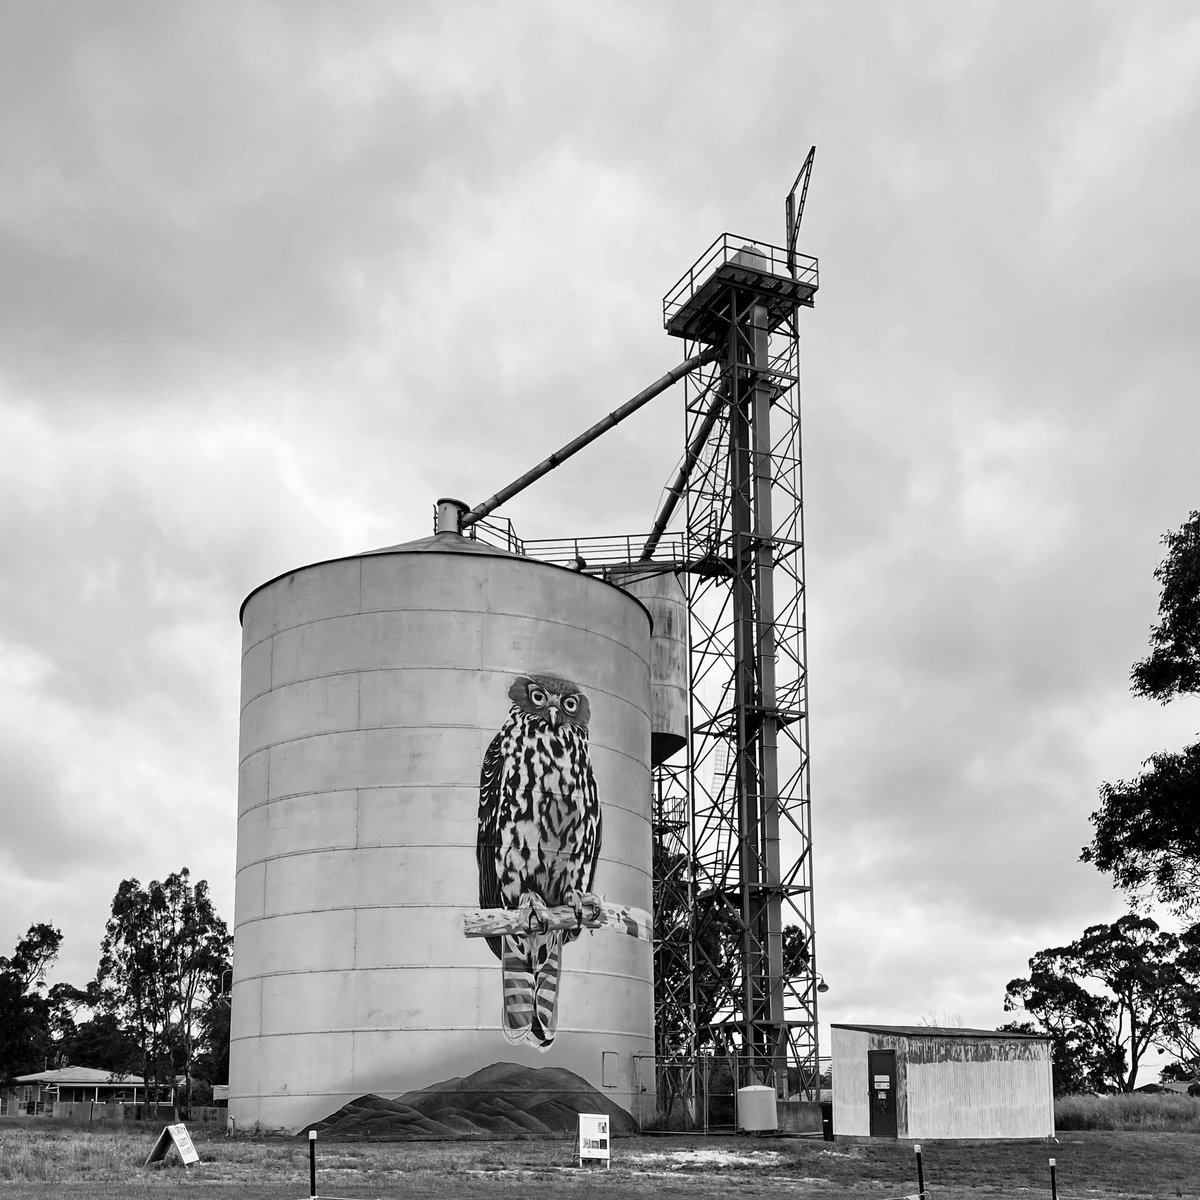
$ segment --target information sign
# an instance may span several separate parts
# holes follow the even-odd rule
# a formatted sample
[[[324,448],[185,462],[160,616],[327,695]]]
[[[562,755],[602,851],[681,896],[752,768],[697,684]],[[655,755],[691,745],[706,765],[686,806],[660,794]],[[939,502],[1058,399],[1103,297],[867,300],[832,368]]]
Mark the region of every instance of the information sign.
[[[606,1167],[611,1167],[609,1126],[609,1117],[605,1114],[592,1114],[580,1113],[578,1138],[579,1152],[579,1166],[589,1160],[605,1162]]]
[[[165,1126],[160,1134],[144,1165],[148,1165],[163,1160],[173,1144],[186,1167],[200,1159],[184,1123]]]

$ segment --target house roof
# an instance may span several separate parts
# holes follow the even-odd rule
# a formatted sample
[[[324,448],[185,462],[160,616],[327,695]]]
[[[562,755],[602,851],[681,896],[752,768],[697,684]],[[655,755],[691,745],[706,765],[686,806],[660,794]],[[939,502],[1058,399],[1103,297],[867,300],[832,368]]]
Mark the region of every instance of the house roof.
[[[145,1086],[142,1076],[128,1075],[120,1075],[101,1069],[69,1066],[62,1068],[18,1076],[16,1081],[21,1084],[40,1083],[67,1086],[94,1086],[98,1085],[119,1086]]]
[[[1004,1030],[950,1027],[833,1023],[830,1028],[861,1031],[911,1037],[968,1038],[1009,1039],[1050,1041],[1048,1035]]]
[[[1157,1082],[1144,1085],[1135,1089],[1136,1092],[1161,1093],[1168,1092],[1187,1096],[1190,1087],[1200,1082],[1200,1078],[1191,1080],[1179,1081],[1173,1080],[1165,1081],[1161,1080]]]

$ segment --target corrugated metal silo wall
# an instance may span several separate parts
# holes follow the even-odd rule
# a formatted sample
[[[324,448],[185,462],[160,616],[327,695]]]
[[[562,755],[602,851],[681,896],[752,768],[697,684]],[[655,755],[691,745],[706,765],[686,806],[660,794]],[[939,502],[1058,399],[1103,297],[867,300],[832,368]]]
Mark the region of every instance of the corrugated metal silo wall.
[[[611,578],[646,606],[653,618],[653,631],[651,641],[651,690],[652,758],[655,766],[676,754],[687,742],[689,664],[687,644],[687,607],[685,594],[678,575],[672,572],[639,575],[635,566],[627,572],[613,571]]]
[[[651,909],[649,746],[649,620],[643,608],[620,590],[574,572],[505,556],[427,551],[384,553],[306,567],[261,587],[245,604],[230,1112],[239,1125],[294,1130],[329,1117],[365,1094],[404,1099],[420,1128],[437,1133],[433,1097],[467,1087],[479,1072],[513,1099],[508,1132],[534,1129],[535,1119],[519,1110],[524,1095],[552,1100],[577,1077],[601,1093],[587,1110],[609,1101],[630,1110],[636,1093],[634,1055],[653,1053],[652,946],[609,929],[585,934],[563,948],[558,1035],[548,1050],[509,1044],[501,1030],[501,969],[483,939],[464,937],[462,913],[480,907],[476,853],[481,761],[509,711],[508,689],[516,676],[536,671],[575,680],[591,701],[590,752],[603,814],[603,843],[593,888],[613,902]],[[459,1132],[495,1131],[504,1121],[493,1112],[481,1128],[456,1127]]]

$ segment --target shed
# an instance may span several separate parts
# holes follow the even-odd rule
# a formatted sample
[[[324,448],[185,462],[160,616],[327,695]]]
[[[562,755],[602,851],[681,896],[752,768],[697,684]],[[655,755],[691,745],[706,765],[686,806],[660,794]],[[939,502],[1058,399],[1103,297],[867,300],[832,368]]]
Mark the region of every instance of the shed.
[[[832,1028],[833,1135],[838,1138],[872,1137],[910,1139],[1010,1139],[1054,1137],[1054,1117],[1051,1039],[1042,1035],[970,1028],[836,1024]]]

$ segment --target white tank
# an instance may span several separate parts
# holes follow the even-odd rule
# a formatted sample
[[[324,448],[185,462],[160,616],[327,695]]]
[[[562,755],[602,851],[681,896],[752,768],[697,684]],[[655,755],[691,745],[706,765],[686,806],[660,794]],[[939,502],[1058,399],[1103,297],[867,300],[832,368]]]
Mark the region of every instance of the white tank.
[[[478,855],[481,764],[514,703],[509,692],[550,678],[574,683],[590,709],[585,740],[603,821],[592,892],[614,904],[651,909],[649,616],[643,605],[616,587],[576,572],[503,553],[449,532],[422,541],[302,568],[260,586],[243,604],[243,658],[235,937],[229,1107],[237,1127],[296,1130],[315,1124],[374,1134],[524,1132],[566,1125],[572,1111],[611,1111],[618,1122],[635,1107],[635,1056],[653,1053],[652,951],[649,942],[616,927],[586,931],[561,948],[555,1033],[544,1047],[505,1024],[501,965],[483,938],[465,936],[464,917],[482,908]]]
[[[687,741],[688,695],[687,603],[683,587],[677,573],[661,570],[649,571],[642,564],[632,564],[627,568],[615,568],[610,573],[611,580],[643,602],[652,616],[651,672],[652,765],[658,766],[684,747]]]

